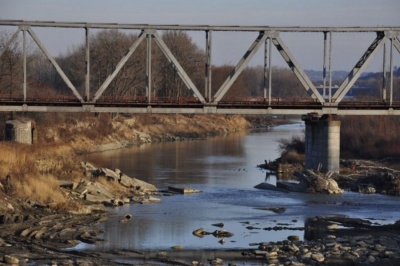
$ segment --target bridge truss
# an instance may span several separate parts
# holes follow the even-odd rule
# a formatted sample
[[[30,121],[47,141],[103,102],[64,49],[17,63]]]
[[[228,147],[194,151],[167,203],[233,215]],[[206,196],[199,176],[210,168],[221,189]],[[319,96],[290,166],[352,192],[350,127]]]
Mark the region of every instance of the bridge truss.
[[[394,101],[393,96],[394,86],[393,63],[393,56],[394,50],[400,51],[400,27],[288,27],[242,26],[176,25],[155,25],[92,23],[19,21],[0,20],[0,26],[14,26],[18,28],[4,47],[0,47],[0,60],[3,53],[17,38],[21,32],[23,37],[23,60],[22,65],[24,76],[22,91],[23,98],[18,100],[5,98],[0,95],[0,111],[64,112],[110,112],[133,113],[188,113],[253,114],[300,114],[314,112],[321,114],[366,115],[400,115],[400,102]],[[38,27],[63,28],[77,28],[85,31],[85,59],[86,63],[85,82],[85,96],[80,93],[33,30]],[[99,87],[94,92],[90,90],[90,31],[97,29],[140,30],[140,35],[130,46],[113,71]],[[27,66],[26,37],[28,33],[36,44],[51,63],[75,97],[73,101],[34,101],[27,99]],[[259,34],[247,50],[218,90],[212,95],[211,65],[212,37],[212,32],[255,32]],[[160,36],[159,31],[201,31],[205,33],[206,54],[205,67],[205,88],[197,88],[180,63]],[[142,42],[147,42],[146,71],[146,97],[142,100],[119,102],[111,102],[98,101],[120,71]],[[321,94],[302,68],[294,56],[280,36],[284,32],[293,32],[304,33],[311,32],[323,34],[324,51],[323,60],[323,91],[328,90],[328,96]],[[332,71],[331,67],[332,49],[332,34],[345,32],[350,33],[376,32],[376,37],[344,80],[336,90],[332,91]],[[184,83],[197,99],[193,102],[165,102],[152,99],[152,63],[151,47],[153,40],[173,66]],[[386,47],[389,43],[389,79],[384,74],[385,95],[381,102],[346,102],[342,100],[379,51],[384,48],[384,58],[386,58]],[[242,101],[222,102],[222,98],[228,93],[232,85],[249,63],[256,53],[263,45],[264,49],[264,98],[259,101]],[[272,46],[274,46],[298,79],[310,97],[309,101],[292,101],[278,100],[271,97],[272,86],[271,57]],[[329,76],[329,82],[325,79]]]

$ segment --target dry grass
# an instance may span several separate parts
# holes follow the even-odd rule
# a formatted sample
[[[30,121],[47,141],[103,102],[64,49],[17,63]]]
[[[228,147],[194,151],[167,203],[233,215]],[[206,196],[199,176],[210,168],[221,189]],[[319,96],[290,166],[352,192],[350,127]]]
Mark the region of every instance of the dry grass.
[[[61,203],[66,201],[59,187],[57,179],[70,179],[72,171],[76,171],[78,164],[73,162],[72,149],[62,145],[27,145],[9,142],[0,142],[0,182],[4,183],[7,175],[10,175],[13,188],[11,194],[21,199],[25,200],[29,199],[40,204]]]
[[[281,160],[282,162],[291,163],[304,163],[305,161],[305,154],[303,153],[299,153],[296,151],[292,151],[294,150],[290,151],[289,151],[281,155]]]
[[[25,175],[24,179],[13,182],[13,194],[19,198],[25,200],[32,200],[41,204],[60,203],[65,201],[64,196],[60,190],[58,182],[54,176],[50,175]]]
[[[362,116],[360,117],[350,116],[341,118],[341,150],[343,155],[356,156],[363,158],[375,158],[396,157],[400,157],[400,139],[399,135],[400,129],[400,117],[394,116],[385,116],[381,117],[377,116]]]
[[[81,151],[87,151],[91,148],[99,145],[123,140],[133,143],[139,141],[138,132],[147,134],[154,140],[161,139],[167,136],[174,136],[192,138],[237,131],[250,127],[250,123],[240,116],[202,115],[191,116],[174,114],[168,115],[120,115],[113,119],[109,114],[102,114],[98,115],[90,114],[33,114],[30,118],[36,121],[38,133],[38,144],[28,145],[6,142],[0,142],[0,182],[4,183],[6,176],[10,175],[13,186],[12,195],[25,200],[29,199],[37,203],[50,205],[56,209],[62,210],[73,209],[78,210],[80,205],[67,199],[58,186],[58,180],[67,180],[78,181],[83,175],[76,152]],[[100,178],[100,182],[115,191],[126,192],[120,184]]]

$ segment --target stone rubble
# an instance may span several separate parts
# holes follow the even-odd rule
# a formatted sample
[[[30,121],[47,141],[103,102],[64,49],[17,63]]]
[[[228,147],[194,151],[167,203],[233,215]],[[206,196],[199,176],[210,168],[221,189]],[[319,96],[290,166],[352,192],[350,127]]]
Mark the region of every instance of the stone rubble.
[[[376,238],[371,235],[357,236],[356,237],[348,236],[337,238],[331,235],[327,238],[314,241],[294,241],[286,240],[278,242],[268,242],[258,243],[258,248],[254,250],[243,251],[241,256],[259,258],[270,265],[319,265],[322,263],[331,263],[328,265],[366,265],[379,262],[380,265],[398,260],[400,262],[400,235],[383,236]]]

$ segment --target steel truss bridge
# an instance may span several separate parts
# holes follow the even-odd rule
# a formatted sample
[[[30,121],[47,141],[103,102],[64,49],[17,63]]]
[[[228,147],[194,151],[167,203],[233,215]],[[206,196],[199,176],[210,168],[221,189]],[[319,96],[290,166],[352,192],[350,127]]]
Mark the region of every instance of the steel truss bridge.
[[[20,98],[10,98],[0,94],[0,111],[57,112],[100,112],[145,113],[239,114],[266,114],[277,115],[300,114],[315,112],[319,114],[360,115],[400,115],[400,102],[394,100],[393,93],[394,89],[393,56],[396,49],[400,54],[400,27],[279,27],[257,26],[222,26],[200,25],[163,25],[51,22],[0,20],[0,26],[13,26],[18,28],[4,47],[0,47],[0,60],[3,53],[22,32],[23,40],[23,58],[22,66],[24,74],[23,86]],[[85,31],[85,55],[86,67],[84,96],[78,91],[33,30],[40,27],[61,28],[77,28]],[[121,59],[113,71],[95,91],[90,91],[90,31],[97,29],[139,30],[140,34]],[[28,33],[51,63],[73,94],[73,98],[43,99],[27,99],[27,50],[26,37]],[[205,33],[206,50],[205,55],[205,88],[197,88],[161,37],[159,31],[201,31]],[[213,32],[256,32],[257,36],[216,93],[212,96],[211,57]],[[328,96],[319,92],[282,39],[279,33],[309,33],[320,33],[323,37],[323,90],[329,91]],[[332,35],[339,33],[354,34],[368,32],[376,33],[376,37],[337,89],[332,91],[332,71],[331,67],[332,55]],[[128,60],[142,42],[147,42],[146,69],[146,96],[116,101],[101,97]],[[186,86],[194,95],[193,99],[173,99],[152,97],[152,61],[151,46],[154,41],[175,69]],[[383,73],[389,73],[388,77],[383,74],[384,95],[381,100],[372,102],[364,101],[343,101],[345,96],[378,52],[384,49],[384,58],[386,58],[386,44],[389,44],[389,69],[385,70],[385,62],[383,68]],[[264,47],[264,97],[258,98],[236,99],[224,102],[223,97],[229,94],[230,87],[262,46]],[[272,86],[271,57],[272,44],[293,72],[309,95],[309,99],[278,99],[271,97]]]

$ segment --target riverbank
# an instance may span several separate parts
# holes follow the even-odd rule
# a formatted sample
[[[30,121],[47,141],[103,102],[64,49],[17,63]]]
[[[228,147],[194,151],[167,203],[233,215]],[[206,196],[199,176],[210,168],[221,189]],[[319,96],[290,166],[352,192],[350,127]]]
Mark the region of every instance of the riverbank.
[[[51,254],[62,254],[64,248],[73,246],[80,242],[87,243],[95,243],[102,240],[96,237],[100,232],[93,228],[107,216],[107,209],[97,204],[88,204],[87,200],[91,193],[87,193],[77,196],[76,191],[63,188],[59,184],[78,184],[87,179],[92,183],[94,178],[113,192],[116,197],[122,199],[137,192],[136,186],[129,185],[124,187],[122,180],[110,182],[108,175],[99,178],[82,170],[80,161],[86,153],[120,148],[154,142],[177,141],[201,138],[249,129],[255,125],[263,127],[270,126],[276,123],[271,120],[256,121],[248,120],[240,116],[219,116],[213,115],[196,117],[180,115],[164,115],[118,116],[113,118],[101,115],[97,117],[84,115],[80,117],[73,115],[60,117],[56,114],[49,114],[37,121],[38,142],[32,145],[25,145],[14,143],[0,143],[1,152],[0,161],[0,232],[0,256],[15,256],[22,263],[27,260],[35,261],[45,257],[53,257]],[[62,258],[63,256],[54,255],[54,259]]]
[[[168,248],[156,251],[123,249],[115,249],[107,251],[98,250],[90,251],[64,250],[61,246],[57,246],[57,241],[50,238],[40,238],[47,235],[44,231],[52,235],[59,237],[63,235],[67,232],[76,230],[76,226],[61,228],[57,227],[57,221],[60,217],[55,216],[54,225],[46,220],[35,220],[32,226],[28,220],[21,224],[26,227],[33,227],[28,231],[24,231],[28,228],[17,229],[11,236],[18,238],[19,243],[11,244],[8,255],[19,254],[19,247],[25,251],[22,255],[22,259],[27,258],[23,256],[26,252],[27,255],[32,256],[31,263],[36,265],[49,264],[59,264],[114,265],[118,265],[129,263],[139,265],[164,265],[168,262],[171,265],[191,265],[193,261],[208,265],[212,262],[221,262],[221,258],[224,265],[233,264],[239,265],[246,263],[256,265],[269,263],[264,253],[269,251],[258,249],[262,246],[268,249],[264,243],[269,241],[268,235],[263,239],[246,248],[244,243],[244,248],[237,249],[199,250],[184,249],[182,250],[173,250]],[[78,234],[78,241],[85,243],[97,243],[102,243],[101,239],[96,238],[96,231],[86,235]],[[282,261],[289,263],[288,257],[284,257],[286,253],[291,258],[293,254],[286,252],[286,246],[279,247]],[[42,211],[47,208],[50,214],[55,212],[46,205],[36,204],[31,204],[32,207]],[[90,222],[85,223],[86,215],[81,215],[81,222],[77,222],[78,226],[89,225]],[[8,247],[9,243],[15,243],[5,238],[5,246]],[[123,223],[129,227],[129,223],[133,224],[134,220],[129,220]],[[61,241],[66,248],[69,241]],[[21,232],[29,236],[24,238],[20,236]],[[308,245],[317,245],[316,242],[308,242]],[[253,199],[245,205],[252,206]],[[244,174],[243,166],[239,176]],[[135,205],[138,206],[146,208],[146,205]],[[254,229],[251,233],[254,234],[258,230]],[[298,247],[303,244],[296,242]],[[233,177],[234,172],[228,174]],[[182,242],[173,244],[186,244]],[[12,232],[10,229],[4,232]],[[53,246],[47,249],[47,245]],[[63,215],[68,217],[67,212]],[[248,184],[250,179],[246,178]],[[251,254],[258,254],[256,257]],[[197,142],[187,142],[195,144]],[[229,246],[228,239],[226,245]],[[58,214],[62,211],[58,210]]]

